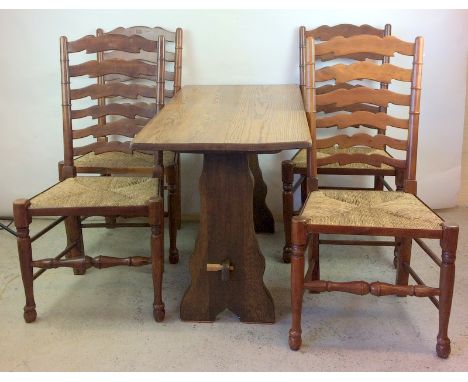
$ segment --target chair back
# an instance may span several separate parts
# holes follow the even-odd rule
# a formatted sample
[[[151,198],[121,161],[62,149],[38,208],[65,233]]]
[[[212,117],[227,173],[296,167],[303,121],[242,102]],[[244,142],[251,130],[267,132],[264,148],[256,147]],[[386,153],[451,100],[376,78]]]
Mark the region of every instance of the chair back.
[[[163,36],[165,40],[165,50],[164,54],[165,68],[165,80],[166,84],[164,94],[165,98],[172,98],[181,89],[182,67],[182,56],[183,34],[182,28],[177,28],[175,32],[169,31],[160,27],[132,26],[127,28],[119,27],[110,31],[105,33],[100,29],[97,30],[97,34],[118,34],[128,36],[137,35],[153,41],[158,41],[159,36]],[[142,51],[138,53],[133,53],[118,51],[104,52],[104,59],[139,59],[148,62],[157,63],[158,57],[157,53]],[[112,74],[105,77],[105,81],[126,81],[130,78],[117,74]]]
[[[391,25],[387,23],[383,29],[379,29],[369,25],[364,25],[340,24],[333,26],[323,25],[314,29],[308,30],[303,26],[299,27],[300,65],[300,86],[302,91],[305,84],[305,42],[307,37],[312,37],[318,42],[324,42],[336,37],[341,36],[346,38],[358,35],[368,35],[372,36],[383,37],[391,35]],[[389,63],[389,57],[381,55],[368,53],[346,54],[341,55],[334,52],[330,54],[324,55],[315,58],[323,64],[329,61],[334,61],[340,59],[350,59],[358,61],[363,61],[370,59],[385,63]],[[365,104],[355,104],[350,107],[344,108],[337,105],[317,105],[317,112],[322,112],[329,113],[337,111],[346,110],[352,111],[363,110],[378,112],[380,108],[373,105]],[[317,87],[317,94],[322,94],[339,89],[350,89],[353,85],[346,83],[344,84],[328,85],[324,85]],[[380,88],[386,88],[387,84],[381,83]]]
[[[89,35],[71,42],[65,37],[60,38],[61,61],[62,105],[64,142],[64,158],[63,177],[75,176],[74,157],[92,152],[99,154],[112,151],[131,153],[130,140],[124,141],[118,138],[132,138],[164,104],[165,60],[164,62],[165,44],[164,36],[160,36],[156,42],[137,35],[128,36],[116,34],[98,34],[97,36]],[[119,57],[103,59],[106,52],[151,53],[158,56],[155,63],[139,59],[124,60]],[[148,83],[127,83],[119,81],[105,81],[105,76],[118,75],[133,79],[149,80]],[[87,76],[91,79],[91,84],[78,80],[79,86],[71,86],[71,78]],[[77,108],[76,104],[84,101],[89,99],[92,106]],[[90,126],[82,127],[84,118],[98,121]],[[120,102],[106,103],[106,99],[117,97]],[[83,145],[80,140],[84,139],[89,142],[90,137],[98,140]],[[140,102],[139,97],[146,97],[151,102]],[[70,66],[70,61],[80,62],[80,57],[82,62]]]
[[[315,188],[317,184],[317,167],[333,163],[344,165],[354,163],[363,163],[378,167],[384,164],[393,167],[404,176],[404,189],[408,192],[416,193],[416,165],[421,85],[423,40],[420,36],[412,43],[403,41],[393,36],[353,35],[349,37],[338,36],[324,42],[315,41],[314,36],[306,37],[306,51],[304,59],[305,66],[303,96],[312,136],[313,146],[308,155],[308,174],[311,179],[310,187]],[[316,58],[361,55],[385,56],[394,58],[395,54],[412,57],[412,67],[408,68],[386,62],[356,61],[341,63],[316,69]],[[390,148],[405,152],[405,159],[398,159],[389,155],[371,154],[363,154],[358,151],[340,151],[325,157],[317,158],[317,149],[338,148],[351,148],[368,147],[376,149]],[[352,110],[351,107],[357,104],[367,104],[386,108],[390,104],[408,107],[408,118],[397,118],[384,111],[374,112],[366,110]],[[379,130],[382,134],[357,133],[350,135],[340,133],[344,128],[362,126]],[[410,89],[410,95],[393,92],[386,87],[394,80],[405,82]],[[342,108],[348,108],[344,112],[327,114],[321,118],[317,117],[317,107],[332,105]],[[338,134],[322,139],[317,138],[317,128],[327,129],[337,127]],[[332,81],[335,89],[326,93],[316,91],[316,84]],[[385,134],[390,127],[406,131],[405,138],[394,138]],[[376,83],[384,83],[386,88],[375,88]],[[352,82],[352,86],[343,86]]]

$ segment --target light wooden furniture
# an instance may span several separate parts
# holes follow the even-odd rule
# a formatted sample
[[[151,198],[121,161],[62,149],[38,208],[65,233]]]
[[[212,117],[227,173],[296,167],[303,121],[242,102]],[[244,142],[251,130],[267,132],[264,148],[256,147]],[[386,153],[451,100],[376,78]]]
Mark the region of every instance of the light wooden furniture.
[[[163,201],[158,179],[147,177],[124,177],[76,176],[75,156],[93,151],[110,152],[119,149],[129,151],[129,143],[100,141],[79,147],[73,146],[73,140],[90,134],[101,136],[101,129],[110,133],[119,126],[121,130],[130,136],[136,127],[128,119],[128,124],[110,123],[104,127],[97,125],[79,129],[74,127],[73,120],[87,116],[98,118],[109,113],[123,115],[145,114],[155,110],[156,105],[121,104],[105,105],[100,104],[83,109],[72,109],[72,101],[87,96],[94,97],[98,94],[109,94],[125,96],[134,91],[155,91],[147,86],[126,85],[117,87],[100,83],[72,89],[70,85],[71,77],[86,75],[93,77],[119,72],[137,77],[156,74],[159,66],[134,60],[121,65],[110,60],[104,61],[90,60],[77,65],[69,65],[69,54],[85,52],[91,54],[111,50],[121,50],[127,52],[155,52],[158,47],[164,46],[164,39],[160,38],[157,43],[138,36],[105,35],[101,36],[86,36],[70,43],[65,36],[60,38],[63,125],[65,157],[61,174],[62,180],[43,192],[29,199],[18,199],[13,203],[14,220],[17,231],[18,250],[26,301],[24,316],[25,322],[33,322],[37,316],[33,290],[33,281],[47,269],[62,267],[72,267],[76,274],[84,274],[89,267],[104,268],[115,266],[136,266],[152,264],[154,293],[153,314],[157,322],[164,319],[164,304],[162,298],[163,248]],[[118,217],[146,217],[151,231],[151,257],[138,256],[123,258],[103,256],[92,258],[84,254],[81,218],[91,216]],[[68,242],[66,248],[54,258],[33,260],[31,243],[65,220]],[[29,227],[34,216],[59,216],[59,219],[35,235],[30,236]],[[162,174],[162,168],[158,165],[158,175]],[[41,269],[33,274],[33,268]]]
[[[282,166],[283,194],[283,215],[285,238],[285,244],[283,250],[283,261],[289,264],[291,253],[291,218],[295,215],[293,197],[296,190],[301,188],[301,206],[305,201],[307,190],[305,179],[307,174],[307,157],[306,150],[300,150],[289,160],[283,161]],[[361,111],[375,114],[386,111],[387,104],[381,102],[377,104],[359,102],[359,89],[353,93],[347,91],[359,86],[346,81],[338,84],[323,84],[317,87],[316,92],[319,97],[317,101],[317,119],[327,118],[332,113],[339,113],[344,115],[354,111]],[[349,24],[340,24],[333,26],[323,25],[314,29],[308,30],[303,26],[299,27],[300,79],[301,92],[305,86],[305,41],[307,37],[312,37],[318,42],[328,41],[339,36],[348,37],[363,35],[382,37],[391,35],[391,25],[387,24],[383,30],[367,25],[358,26]],[[395,176],[395,169],[388,165],[378,167],[365,163],[357,163],[342,165],[338,163],[328,163],[318,167],[318,174],[339,175],[369,175],[374,176],[374,189],[382,190],[384,185],[384,176]],[[388,63],[389,57],[381,54],[360,53],[354,54],[333,52],[324,54],[316,54],[316,58],[319,62],[321,67],[329,67],[343,61],[343,59],[357,61],[355,62],[370,60],[380,63]],[[366,147],[352,148],[342,145],[338,148],[330,145],[318,148],[317,155],[324,158],[339,151],[346,153],[352,150],[366,154],[371,154],[376,149]],[[356,102],[349,106],[349,99],[342,98],[353,96]],[[341,123],[340,128],[344,128],[349,126],[360,127],[358,123],[345,126]],[[387,85],[384,81],[379,84],[380,89],[386,89]],[[327,127],[326,135],[334,134]],[[294,175],[299,175],[298,181],[294,183]],[[381,129],[377,129],[378,134],[386,133]],[[322,126],[318,123],[317,128]]]
[[[153,52],[126,52],[118,50],[112,50],[95,53],[98,62],[110,61],[115,66],[115,72],[97,77],[96,80],[100,85],[107,84],[114,93],[102,93],[96,94],[96,98],[99,105],[113,105],[124,102],[128,102],[147,107],[146,115],[136,114],[129,114],[117,121],[112,113],[99,117],[97,126],[101,134],[93,134],[97,144],[101,142],[107,142],[119,133],[123,137],[131,137],[152,117],[163,108],[166,101],[171,99],[181,87],[182,63],[182,46],[183,32],[180,27],[174,32],[158,27],[135,26],[126,28],[119,27],[105,33],[101,28],[96,31],[96,36],[111,35],[138,36],[157,42],[160,35],[164,38],[164,47]],[[88,152],[75,158],[75,166],[77,173],[96,173],[108,176],[118,174],[156,177],[158,169],[153,153],[135,152],[120,149],[105,152],[95,151]],[[161,181],[161,189],[167,190],[168,207],[167,211],[170,243],[169,248],[169,263],[177,263],[179,258],[176,241],[178,228],[180,227],[181,211],[180,160],[179,155],[171,152],[163,152],[164,175],[166,186]],[[161,69],[159,78],[156,73],[137,77],[119,72],[124,65],[133,60],[140,60],[147,63],[156,64],[161,63]],[[112,228],[116,226],[116,219],[106,218],[107,228]],[[122,90],[128,85],[135,85],[131,91],[123,94]],[[133,225],[127,221],[125,225]]]
[[[253,86],[185,86],[168,105],[139,132],[133,140],[132,147],[139,150],[166,150],[204,154],[203,170],[200,179],[200,228],[195,250],[190,262],[191,284],[182,301],[180,315],[183,320],[200,321],[214,321],[217,314],[226,308],[237,314],[242,322],[274,322],[274,308],[272,299],[262,280],[265,264],[255,236],[253,221],[252,194],[252,180],[248,164],[248,155],[255,153],[272,153],[287,149],[310,147],[311,141],[299,87],[292,85]]]
[[[297,350],[301,345],[301,312],[304,289],[315,292],[338,291],[362,295],[386,296],[390,295],[428,297],[439,310],[439,329],[436,348],[439,357],[446,358],[450,355],[450,341],[447,335],[454,286],[455,262],[459,227],[445,222],[416,196],[416,162],[420,107],[423,46],[423,40],[420,36],[412,43],[402,41],[395,37],[360,36],[346,38],[340,37],[321,44],[316,44],[312,37],[307,38],[306,73],[304,93],[304,101],[312,134],[313,146],[308,152],[308,186],[311,191],[299,216],[292,219],[292,245],[293,250],[291,263],[292,325],[289,335],[290,349]],[[396,250],[397,268],[395,283],[356,281],[335,282],[320,279],[319,256],[319,236],[325,234],[391,236],[399,238]],[[402,191],[355,190],[318,190],[318,166],[336,162],[342,165],[354,163],[366,163],[373,166],[390,165],[403,173]],[[331,117],[320,120],[316,119],[316,108],[320,96],[315,92],[316,82],[333,80],[338,84],[352,79],[365,80],[362,88],[349,89],[341,99],[348,106],[361,102],[374,103],[376,99],[408,106],[408,119],[395,118],[386,113],[375,114],[357,111],[343,117]],[[379,150],[385,145],[399,151],[402,155],[391,157],[377,152],[370,154],[338,152],[326,158],[319,157],[317,151],[330,139],[317,139],[315,132],[316,126],[338,126],[343,120],[348,126],[351,121],[368,124],[385,131],[389,125],[406,131],[406,139],[382,135],[358,134],[350,137],[344,134],[332,138],[332,143],[344,143],[348,147],[368,147]],[[341,54],[370,53],[392,56],[397,53],[413,58],[412,69],[387,63],[379,65],[366,62],[336,65],[331,67],[315,70],[315,56],[331,53]],[[425,284],[410,265],[411,255],[411,244],[414,239],[440,269],[440,278],[438,287],[430,287]],[[374,89],[366,84],[372,81],[391,83],[395,79],[406,83],[411,89],[409,97],[386,89]],[[441,259],[423,242],[422,238],[439,239],[442,250]],[[311,246],[309,256],[309,269],[304,277],[304,255],[307,245]],[[416,286],[408,284],[410,274],[416,282]]]

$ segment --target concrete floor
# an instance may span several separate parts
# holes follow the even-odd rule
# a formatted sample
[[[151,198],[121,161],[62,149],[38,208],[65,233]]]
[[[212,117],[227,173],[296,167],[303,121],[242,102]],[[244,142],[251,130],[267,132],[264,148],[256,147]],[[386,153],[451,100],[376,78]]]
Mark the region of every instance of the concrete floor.
[[[447,219],[461,225],[454,301],[449,334],[452,340],[452,356],[447,360],[438,359],[435,350],[438,321],[437,311],[428,299],[366,296],[362,297],[341,293],[314,295],[306,293],[303,312],[303,346],[299,352],[291,352],[286,341],[290,325],[289,266],[279,262],[284,235],[280,223],[276,235],[258,235],[259,242],[267,261],[265,282],[275,301],[277,321],[274,325],[241,324],[230,312],[223,312],[213,324],[180,322],[178,315],[179,302],[189,281],[187,267],[197,230],[197,223],[185,223],[179,235],[178,243],[181,254],[180,265],[166,265],[164,284],[166,320],[159,324],[153,321],[151,276],[149,267],[129,269],[122,267],[100,270],[91,269],[85,276],[73,276],[70,269],[49,270],[35,282],[38,319],[34,324],[24,324],[22,317],[24,297],[17,258],[15,238],[0,230],[0,371],[223,371],[419,371],[468,370],[468,305],[464,296],[468,287],[468,237],[464,234],[468,223],[468,208],[457,208],[440,212]],[[322,246],[322,276],[334,280],[367,280],[394,281],[391,248],[361,248]],[[117,230],[85,230],[85,244],[88,255],[135,255],[148,253],[148,232],[144,229],[124,229]],[[64,248],[64,232],[61,226],[33,246],[37,257],[50,257]],[[413,264],[427,284],[438,279],[434,264],[419,250],[414,250]],[[48,223],[37,219],[33,224],[33,233]],[[431,247],[438,250],[438,244],[432,241]]]

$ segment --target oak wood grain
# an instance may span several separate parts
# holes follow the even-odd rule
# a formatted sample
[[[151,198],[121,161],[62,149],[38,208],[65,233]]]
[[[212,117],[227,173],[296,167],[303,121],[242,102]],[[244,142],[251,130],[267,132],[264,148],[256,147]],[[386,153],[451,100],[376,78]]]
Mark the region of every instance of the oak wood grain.
[[[164,109],[147,124],[135,137],[132,144],[133,149],[152,150],[167,150],[191,152],[218,151],[270,152],[287,149],[311,147],[311,139],[299,87],[295,85],[217,85],[215,86],[185,86]]]

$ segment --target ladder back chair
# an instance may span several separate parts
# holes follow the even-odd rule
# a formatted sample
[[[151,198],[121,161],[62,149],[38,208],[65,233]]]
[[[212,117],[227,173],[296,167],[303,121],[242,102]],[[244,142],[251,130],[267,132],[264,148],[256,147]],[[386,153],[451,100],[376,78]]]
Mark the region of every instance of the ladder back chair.
[[[155,74],[137,77],[119,73],[113,73],[97,77],[98,84],[110,84],[115,88],[130,84],[150,86],[155,91],[136,92],[126,96],[129,100],[142,106],[146,104],[150,111],[145,115],[127,116],[116,122],[111,115],[107,116],[101,116],[98,120],[98,126],[103,127],[102,134],[96,136],[96,143],[109,141],[109,135],[105,134],[107,125],[117,123],[133,126],[132,135],[137,132],[158,112],[163,108],[166,101],[171,99],[181,89],[182,59],[182,46],[183,30],[179,28],[174,32],[158,27],[135,26],[127,28],[120,27],[105,33],[101,28],[96,31],[96,36],[111,34],[129,36],[136,35],[157,42],[159,36],[164,37],[166,47],[159,52],[125,52],[117,50],[113,50],[97,53],[97,61],[110,61],[116,64],[131,60],[139,60],[154,64],[161,61],[161,84],[157,82],[158,78]],[[157,176],[157,169],[153,153],[134,151],[114,150],[106,152],[90,152],[76,158],[75,162],[77,173],[98,173],[104,175],[120,174],[150,176]],[[169,261],[173,264],[178,262],[179,256],[176,243],[177,233],[181,220],[181,203],[180,158],[178,153],[170,152],[163,152],[163,163],[166,186],[161,182],[162,189],[167,189],[168,209],[166,214],[168,218],[170,243],[169,248]],[[108,105],[122,101],[122,94],[98,94],[98,101],[100,105]],[[107,219],[107,224],[110,229],[116,225],[115,219]],[[152,107],[156,102],[156,108]]]
[[[289,160],[283,161],[282,166],[283,196],[283,216],[285,236],[285,244],[283,250],[283,261],[289,264],[291,253],[291,220],[293,215],[298,214],[294,210],[294,192],[301,187],[301,206],[307,196],[306,178],[307,172],[307,155],[306,150],[300,150]],[[323,25],[309,31],[303,26],[299,27],[300,77],[300,88],[303,93],[305,85],[305,44],[306,38],[311,36],[319,42],[324,42],[338,36],[347,37],[358,35],[365,35],[383,37],[391,35],[391,25],[387,24],[383,30],[367,25],[358,26],[349,24],[341,24],[334,26]],[[342,99],[345,94],[353,95],[346,91],[360,86],[351,84],[347,81],[336,85],[324,84],[316,89],[317,95],[321,95],[317,104],[317,112],[321,113],[319,118],[325,118],[334,113],[347,114],[354,111],[361,111],[375,114],[386,111],[387,104],[375,104],[364,102],[357,102],[352,105],[346,105],[346,100]],[[349,175],[374,175],[374,189],[383,189],[384,182],[383,175],[395,175],[395,169],[388,165],[378,167],[365,163],[357,163],[342,165],[338,163],[329,163],[318,167],[318,174]],[[389,63],[389,57],[381,54],[360,53],[356,54],[340,54],[336,52],[316,56],[323,66],[333,66],[337,61],[341,62],[345,59],[359,61],[373,60],[382,63]],[[319,157],[328,157],[337,151],[346,152],[351,150],[365,154],[373,153],[376,149],[364,147],[356,147],[352,148],[343,146],[338,147],[329,144],[319,148],[318,153]],[[379,89],[387,89],[387,84],[381,81]],[[294,185],[294,175],[300,175],[298,180]],[[359,124],[350,124],[349,126],[359,127]],[[376,132],[382,135],[382,129]],[[359,95],[358,91],[354,98]]]
[[[307,38],[306,70],[304,94],[304,101],[311,130],[313,146],[308,152],[308,188],[311,190],[299,216],[293,218],[292,225],[291,293],[292,303],[292,326],[289,333],[289,345],[294,351],[301,347],[301,312],[304,289],[317,293],[338,291],[362,295],[386,296],[390,295],[428,297],[439,310],[439,327],[436,350],[439,357],[448,358],[451,349],[448,334],[448,326],[454,285],[455,261],[459,226],[445,222],[416,196],[416,166],[421,87],[423,40],[420,36],[412,44],[390,36],[382,37],[361,35],[348,38],[337,37],[321,44],[315,43],[312,37]],[[319,241],[313,238],[323,234],[392,236],[401,238],[396,250],[397,266],[395,283],[356,281],[335,282],[320,279],[319,256]],[[384,82],[389,84],[394,80],[406,82],[411,89],[409,96],[384,89],[362,88],[346,90],[348,95],[359,93],[359,97],[342,97],[342,102],[349,106],[359,102],[372,102],[376,98],[408,106],[408,119],[395,118],[386,113],[368,114],[358,111],[344,117],[330,117],[322,120],[316,119],[316,109],[320,96],[315,92],[316,82],[333,80],[338,84],[352,79]],[[403,172],[403,189],[398,191],[327,189],[319,190],[317,175],[319,166],[337,162],[341,164],[364,163],[376,166],[387,164]],[[351,121],[384,129],[391,126],[407,131],[406,139],[398,139],[385,135],[357,134],[353,136],[342,135],[333,138],[333,142],[344,142],[347,148],[364,146],[381,150],[385,145],[401,151],[403,159],[390,157],[380,152],[365,154],[353,152],[340,152],[324,158],[319,156],[317,152],[327,139],[316,138],[316,126],[337,126],[344,119],[347,125]],[[414,58],[411,69],[387,63],[381,64],[366,62],[343,64],[315,70],[315,57],[332,52],[344,54],[365,53],[374,53],[392,56],[396,53]],[[437,287],[427,286],[410,265],[411,255],[411,243],[413,238],[440,268],[440,279]],[[442,251],[441,259],[423,242],[422,238],[439,239]],[[304,255],[307,245],[311,246],[308,269],[304,277]],[[408,285],[410,274],[417,285]]]
[[[131,117],[136,115],[151,116],[158,105],[122,104],[100,104],[81,109],[72,108],[72,102],[83,97],[97,98],[101,95],[120,95],[124,97],[138,92],[153,94],[155,89],[147,86],[97,83],[80,87],[71,88],[71,78],[87,75],[93,78],[114,73],[123,74],[135,77],[154,76],[161,78],[160,65],[133,60],[123,62],[89,60],[77,65],[69,65],[69,56],[75,54],[88,55],[113,50],[129,52],[153,52],[164,47],[163,36],[156,42],[137,36],[106,35],[96,36],[89,35],[70,43],[65,36],[60,38],[64,159],[60,182],[32,198],[15,200],[13,207],[15,224],[18,231],[18,248],[21,271],[26,297],[24,316],[25,322],[33,322],[37,316],[33,290],[33,281],[47,269],[61,267],[73,268],[75,274],[84,274],[89,267],[104,268],[121,265],[136,266],[152,264],[154,295],[153,314],[156,321],[162,321],[165,313],[162,298],[163,246],[163,207],[162,192],[157,178],[118,176],[113,177],[91,176],[76,176],[75,157],[92,152],[112,152],[116,150],[128,152],[129,142],[100,141],[80,146],[75,145],[74,141],[90,135],[99,137],[112,134],[132,136],[138,125],[131,119],[121,120],[101,126],[96,124],[82,129],[75,126],[75,120],[86,117],[99,118],[110,114]],[[150,257],[138,256],[123,258],[100,256],[93,258],[84,255],[82,228],[82,218],[91,216],[117,217],[146,217],[151,231]],[[33,260],[31,243],[64,220],[68,242],[66,248],[54,258]],[[60,216],[55,222],[31,237],[29,227],[34,216]],[[159,164],[156,175],[161,175],[163,170]],[[34,274],[33,268],[41,268]]]

